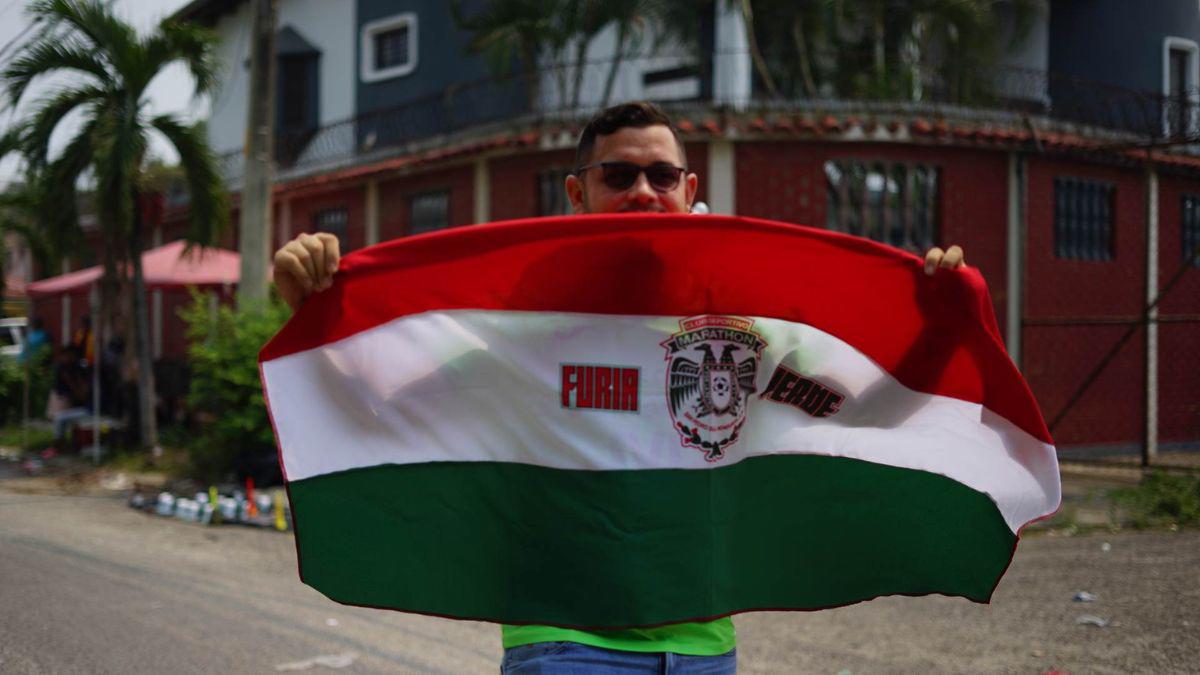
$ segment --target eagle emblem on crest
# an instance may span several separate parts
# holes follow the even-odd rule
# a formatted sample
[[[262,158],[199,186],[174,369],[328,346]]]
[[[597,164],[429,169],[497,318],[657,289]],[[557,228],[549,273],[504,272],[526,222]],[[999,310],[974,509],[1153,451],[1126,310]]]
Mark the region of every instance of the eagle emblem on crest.
[[[756,390],[756,377],[762,350],[767,345],[752,329],[754,321],[738,317],[706,315],[680,320],[681,331],[661,344],[667,349],[667,389],[668,407],[674,424],[684,446],[696,448],[705,453],[705,459],[714,462],[723,458],[727,447],[736,442],[745,420],[751,396]]]

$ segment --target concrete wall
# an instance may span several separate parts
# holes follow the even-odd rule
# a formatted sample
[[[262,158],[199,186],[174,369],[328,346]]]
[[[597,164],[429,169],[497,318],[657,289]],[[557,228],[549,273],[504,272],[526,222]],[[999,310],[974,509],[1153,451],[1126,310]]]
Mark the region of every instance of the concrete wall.
[[[352,34],[356,88],[353,95],[360,113],[390,108],[422,98],[440,94],[451,85],[482,80],[492,75],[482,57],[467,51],[469,35],[457,28],[446,0],[356,0],[358,11]],[[375,82],[362,82],[358,75],[361,69],[362,29],[365,24],[405,13],[414,13],[417,19],[417,65],[410,74]],[[469,12],[475,3],[465,3]]]
[[[1163,40],[1170,35],[1200,43],[1200,5],[1194,0],[1156,0],[1144,3],[1125,0],[1054,0],[1050,16],[1050,69],[1055,72],[1158,94],[1163,92]]]
[[[355,83],[357,79],[355,50],[356,0],[282,0],[279,4],[278,27],[289,26],[322,52],[319,61],[319,124],[324,125],[355,116]],[[220,37],[221,83],[211,97],[208,130],[209,141],[217,154],[241,149],[244,142],[248,100],[251,16],[249,3],[239,3],[234,11],[219,17],[214,28]]]

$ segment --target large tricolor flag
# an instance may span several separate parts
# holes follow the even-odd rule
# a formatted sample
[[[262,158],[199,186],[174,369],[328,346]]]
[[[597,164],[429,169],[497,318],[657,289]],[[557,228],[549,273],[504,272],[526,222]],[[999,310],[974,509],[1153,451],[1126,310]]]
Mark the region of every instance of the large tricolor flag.
[[[384,244],[345,256],[332,290],[314,295],[261,353],[261,368],[293,510],[302,579],[336,601],[451,617],[593,628],[655,625],[762,609],[812,609],[847,604],[882,595],[943,593],[987,602],[1011,560],[1021,526],[1056,511],[1060,496],[1055,450],[1033,398],[1003,349],[983,278],[973,269],[924,276],[916,257],[865,240],[775,222],[715,216],[606,215],[517,221],[459,229]]]

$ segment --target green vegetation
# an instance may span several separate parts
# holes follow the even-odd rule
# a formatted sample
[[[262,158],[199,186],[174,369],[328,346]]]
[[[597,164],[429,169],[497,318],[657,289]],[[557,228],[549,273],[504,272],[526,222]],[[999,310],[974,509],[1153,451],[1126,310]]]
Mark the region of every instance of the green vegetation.
[[[0,360],[0,425],[20,425],[23,418],[23,406],[26,371],[25,364],[7,358]],[[36,419],[43,417],[51,384],[50,349],[43,349],[40,354],[29,362],[29,409],[31,418]]]
[[[16,448],[25,452],[34,452],[42,450],[50,446],[53,442],[51,428],[44,426],[31,426],[27,429],[23,429],[19,421],[0,428],[0,447]]]
[[[1117,490],[1110,493],[1115,505],[1125,512],[1129,523],[1132,527],[1140,529],[1169,526],[1191,526],[1200,525],[1200,475],[1180,475],[1157,471],[1145,477],[1137,487]]]
[[[145,447],[157,446],[148,318],[140,258],[149,239],[143,227],[141,194],[145,192],[151,134],[164,138],[176,151],[190,198],[188,241],[204,245],[214,241],[229,219],[223,185],[201,124],[190,124],[177,115],[153,113],[146,91],[153,80],[172,64],[182,64],[192,76],[196,95],[211,91],[217,77],[216,35],[208,29],[167,19],[143,36],[114,13],[111,3],[100,0],[32,0],[27,9],[38,29],[0,68],[0,101],[21,112],[21,119],[0,140],[0,156],[14,151],[24,157],[33,209],[49,243],[72,240],[68,233],[79,233],[76,187],[88,182],[93,189],[95,214],[100,226],[105,279],[101,286],[102,316],[112,316],[117,287],[131,294],[133,324],[115,327],[128,336],[138,360],[140,439]],[[31,84],[71,76],[40,100],[30,101]],[[51,138],[70,131],[60,149],[52,153]]]
[[[188,336],[190,341],[191,379],[188,402],[198,422],[187,444],[191,451],[194,478],[205,480],[220,480],[228,477],[240,458],[275,453],[274,437],[267,413],[257,363],[259,349],[285,324],[290,312],[284,303],[275,298],[265,305],[236,308],[224,306],[212,310],[204,296],[196,294],[193,303],[180,313],[188,324]]]

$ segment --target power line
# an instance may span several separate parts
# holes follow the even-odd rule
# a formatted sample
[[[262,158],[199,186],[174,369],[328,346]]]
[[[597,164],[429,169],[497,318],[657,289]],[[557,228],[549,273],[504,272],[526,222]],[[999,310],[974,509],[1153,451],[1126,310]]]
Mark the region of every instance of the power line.
[[[33,29],[39,25],[40,20],[36,19],[27,25],[23,31],[6,43],[0,49],[0,62],[8,55],[7,53],[19,42],[23,40]]]

